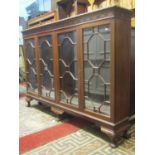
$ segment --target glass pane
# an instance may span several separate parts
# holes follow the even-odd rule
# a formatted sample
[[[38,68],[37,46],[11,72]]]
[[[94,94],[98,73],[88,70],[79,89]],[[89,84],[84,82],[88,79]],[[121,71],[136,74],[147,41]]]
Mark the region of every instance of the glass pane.
[[[60,92],[60,100],[61,102],[70,104],[74,105],[78,105],[78,97],[77,90],[78,92],[77,83],[77,65],[76,40],[76,33],[74,32],[68,32],[70,33],[65,33],[58,35],[58,39],[59,45],[58,50],[59,48],[59,68]]]
[[[26,43],[26,53],[27,69],[27,76],[28,80],[27,78],[28,82],[27,80],[28,86],[28,91],[35,92],[37,92],[38,91],[37,86],[36,79],[37,79],[36,75],[35,60],[36,62],[35,56],[35,52],[34,41],[32,38],[31,40],[27,40]]]
[[[93,111],[99,113],[110,115],[110,64],[110,31],[109,26],[101,26],[97,27],[93,27],[88,29],[84,29],[83,33],[83,37],[84,43],[83,41],[84,53],[84,67],[85,95],[85,109]]]
[[[53,99],[55,98],[54,93],[54,88],[53,65],[53,58],[52,51],[53,53],[51,42],[51,36],[47,36],[39,38],[39,43],[40,59],[40,64],[41,68],[40,72],[41,82],[41,95],[45,97],[49,97]]]

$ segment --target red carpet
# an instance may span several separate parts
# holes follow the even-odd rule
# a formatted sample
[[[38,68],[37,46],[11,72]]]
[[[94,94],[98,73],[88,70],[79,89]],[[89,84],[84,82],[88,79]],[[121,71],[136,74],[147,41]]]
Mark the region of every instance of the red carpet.
[[[40,131],[39,132],[24,136],[20,138],[19,139],[19,153],[21,154],[31,150],[32,149],[33,149],[49,142],[63,137],[77,131],[82,127],[83,127],[88,124],[86,121],[78,119],[74,119],[74,120],[59,125],[53,126],[55,127],[48,128],[44,130]]]
[[[26,95],[26,82],[23,82],[19,84],[19,97],[25,97]]]
[[[26,97],[26,94],[19,94],[19,97]]]

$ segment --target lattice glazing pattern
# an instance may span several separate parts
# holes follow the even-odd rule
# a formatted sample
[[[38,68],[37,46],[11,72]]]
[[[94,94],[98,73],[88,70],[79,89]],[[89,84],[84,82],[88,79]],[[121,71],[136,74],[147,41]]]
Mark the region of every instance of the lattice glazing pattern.
[[[36,78],[37,80],[36,73],[35,62],[36,60],[35,55],[35,51],[34,40],[32,39],[28,40],[26,42],[26,53],[27,69],[27,77],[28,91],[37,93],[38,89],[37,88]]]
[[[96,26],[98,27],[93,27],[88,29],[84,29],[83,34],[84,55],[84,78],[85,86],[84,84],[85,90],[85,108],[92,111],[103,114],[110,115],[110,30],[109,26]]]
[[[53,72],[53,58],[52,51],[53,53],[51,42],[51,36],[47,36],[39,38],[39,46],[40,56],[39,61],[40,59],[40,64],[41,70],[40,68],[41,85],[41,95],[45,97],[49,97],[53,99],[55,98],[54,93],[54,81],[53,77],[54,79]]]
[[[60,101],[64,103],[72,104],[73,105],[77,105],[78,103],[78,97],[77,90],[78,92],[77,83],[78,79],[77,78],[77,65],[76,40],[76,33],[74,32],[68,32],[70,33],[65,33],[58,35],[59,47],[59,70],[60,88],[60,93],[59,91],[60,97]]]

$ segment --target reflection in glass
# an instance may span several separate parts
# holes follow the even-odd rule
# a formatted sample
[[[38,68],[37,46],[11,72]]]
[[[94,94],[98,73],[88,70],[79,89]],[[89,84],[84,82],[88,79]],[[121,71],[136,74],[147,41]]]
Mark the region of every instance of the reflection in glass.
[[[59,71],[60,89],[60,100],[61,102],[70,104],[77,105],[78,103],[78,97],[77,90],[78,92],[77,83],[77,62],[76,47],[75,32],[71,32],[62,34],[61,33],[58,37],[59,45]]]
[[[85,92],[85,108],[92,111],[105,114],[110,116],[110,68],[109,70],[110,64],[110,28],[107,26],[98,26],[100,27],[95,27],[87,29],[84,29],[83,34],[84,43],[83,41],[84,51],[84,78],[85,86],[84,84]]]
[[[35,60],[36,62],[35,56],[35,52],[34,41],[32,38],[31,40],[27,40],[26,43],[26,53],[27,69],[27,77],[28,91],[32,92],[36,92],[38,91],[36,81],[37,78],[36,77]]]
[[[47,36],[39,38],[39,42],[40,56],[40,64],[41,68],[40,72],[41,80],[41,95],[45,97],[49,97],[54,99],[55,98],[54,95],[54,88],[53,71],[53,60],[52,49],[51,40],[51,36]]]

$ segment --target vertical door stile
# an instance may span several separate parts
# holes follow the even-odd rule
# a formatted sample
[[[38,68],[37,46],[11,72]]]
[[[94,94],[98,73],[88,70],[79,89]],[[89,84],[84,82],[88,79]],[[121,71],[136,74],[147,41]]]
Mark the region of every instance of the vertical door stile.
[[[41,94],[41,87],[40,74],[40,67],[39,54],[38,40],[38,38],[36,35],[35,40],[35,48],[36,46],[35,52],[35,56],[36,62],[35,60],[36,67],[37,79],[38,93],[39,97]]]
[[[110,117],[111,121],[114,121],[115,117],[115,20],[111,22],[111,51],[110,58],[111,56],[110,67],[110,76],[111,74],[110,78],[111,86],[110,90],[111,88],[110,103],[110,113],[111,113]]]
[[[54,81],[55,93],[55,99],[56,103],[59,103],[59,79],[58,81],[59,77],[59,74],[58,69],[59,69],[58,65],[59,67],[58,62],[58,42],[57,33],[55,32],[52,33],[52,38],[53,52],[53,61],[54,65],[53,63],[54,67],[54,79],[55,83]]]
[[[84,76],[83,61],[83,43],[82,39],[83,41],[82,36],[82,28],[78,27],[77,32],[77,48],[78,64],[78,78],[79,80],[78,85],[79,89],[78,87],[79,93],[78,91],[79,95],[79,107],[80,111],[84,110]]]
[[[27,56],[26,49],[26,40],[24,38],[24,45],[23,43],[24,46],[23,47],[24,51],[23,49],[24,58],[25,68],[26,82],[26,92],[28,92],[28,83],[27,85],[28,77],[28,66],[26,65],[28,65],[26,60]]]

